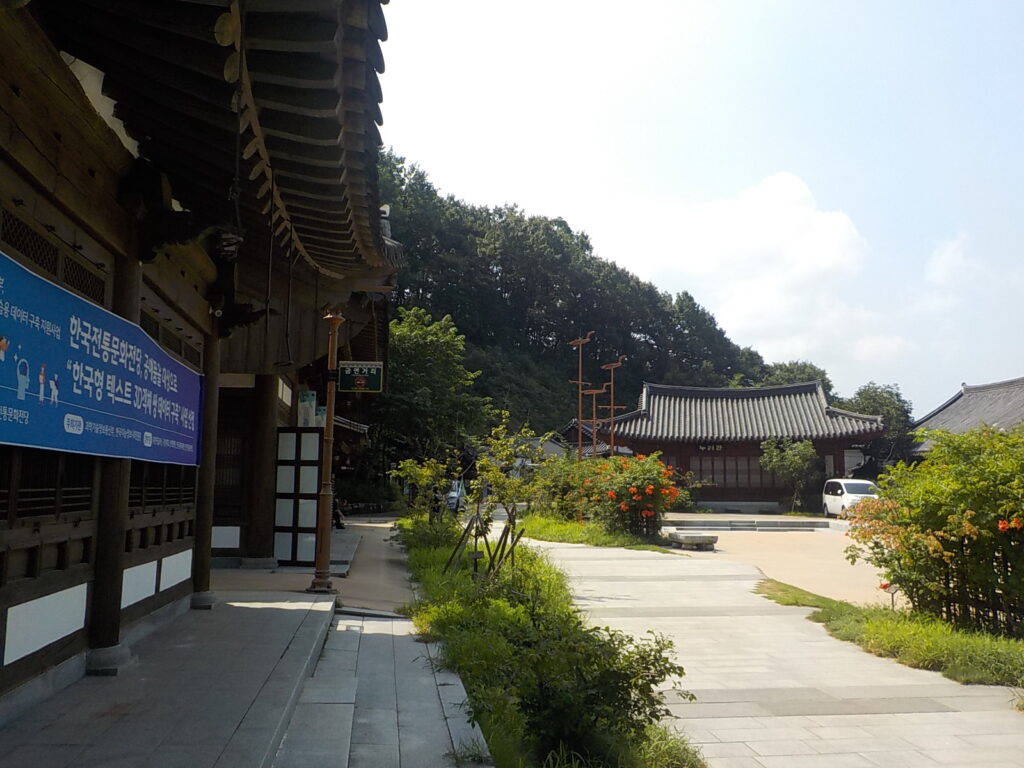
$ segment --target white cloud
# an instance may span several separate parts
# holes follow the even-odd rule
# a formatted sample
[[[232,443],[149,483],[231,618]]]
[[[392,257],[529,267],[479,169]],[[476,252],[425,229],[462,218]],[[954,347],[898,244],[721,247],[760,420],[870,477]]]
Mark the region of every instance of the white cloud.
[[[870,248],[846,213],[820,209],[805,181],[790,173],[777,173],[731,198],[695,204],[675,203],[660,215],[676,237],[671,248],[645,249],[649,256],[626,265],[652,279],[660,286],[673,291],[688,290],[710,309],[732,338],[743,345],[752,345],[770,360],[786,360],[800,357],[818,361],[838,344],[847,346],[874,317],[863,308],[861,277],[870,256]]]
[[[860,363],[871,365],[893,362],[905,355],[913,348],[910,341],[901,335],[868,335],[860,338],[855,341],[852,348],[853,357]]]
[[[925,266],[924,278],[927,282],[934,285],[944,286],[958,283],[973,272],[975,265],[968,255],[968,247],[969,243],[966,234],[960,233],[954,238],[939,244],[932,253]]]

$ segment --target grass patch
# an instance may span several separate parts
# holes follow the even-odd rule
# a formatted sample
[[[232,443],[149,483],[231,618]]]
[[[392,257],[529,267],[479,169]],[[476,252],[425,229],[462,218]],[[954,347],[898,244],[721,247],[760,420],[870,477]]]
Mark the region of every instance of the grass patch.
[[[957,629],[933,617],[878,606],[862,607],[820,596],[792,586],[769,579],[758,584],[757,592],[783,605],[805,606],[818,609],[807,617],[823,624],[832,636],[855,643],[873,654],[892,658],[908,666],[941,672],[946,677],[962,683],[1019,686],[1024,677],[1024,641]]]
[[[574,608],[566,577],[539,552],[524,546],[516,550],[516,566],[507,565],[491,576],[473,574],[470,567],[442,574],[457,528],[446,520],[431,524],[421,517],[399,521],[399,538],[409,551],[409,568],[419,585],[417,602],[410,609],[418,631],[440,642],[439,664],[458,673],[467,691],[469,716],[481,726],[496,768],[705,768],[701,755],[681,737],[659,726],[667,712],[662,688],[667,680],[680,678],[684,671],[670,659],[671,642],[657,634],[641,641],[615,630],[587,626]],[[451,757],[467,765],[480,756],[470,744]]]
[[[656,551],[671,554],[671,550],[656,542],[633,534],[622,532],[609,532],[603,526],[593,523],[582,523],[534,515],[521,518],[520,524],[528,538],[566,543],[576,543],[602,547],[620,547],[638,550]]]

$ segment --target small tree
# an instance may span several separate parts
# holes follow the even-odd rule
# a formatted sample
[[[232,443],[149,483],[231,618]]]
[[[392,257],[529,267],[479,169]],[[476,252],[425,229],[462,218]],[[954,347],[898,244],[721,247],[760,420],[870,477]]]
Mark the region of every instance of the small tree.
[[[508,411],[500,413],[500,420],[482,440],[479,449],[480,455],[476,463],[476,479],[473,484],[475,500],[480,502],[487,517],[491,515],[495,506],[499,504],[504,507],[514,527],[516,520],[517,504],[524,501],[528,503],[533,496],[534,466],[544,463],[545,455],[540,443],[548,436],[539,438],[525,425],[516,432],[510,432]]]
[[[793,510],[800,510],[802,506],[802,495],[805,489],[815,478],[821,474],[818,468],[819,458],[812,443],[808,441],[795,441],[789,438],[767,440],[761,444],[760,464],[762,468],[775,474],[792,493],[791,505]]]
[[[446,493],[458,469],[458,461],[453,453],[443,461],[433,458],[418,461],[414,459],[404,459],[390,474],[404,483],[410,506],[414,512],[425,514],[430,521],[438,520],[443,516]]]

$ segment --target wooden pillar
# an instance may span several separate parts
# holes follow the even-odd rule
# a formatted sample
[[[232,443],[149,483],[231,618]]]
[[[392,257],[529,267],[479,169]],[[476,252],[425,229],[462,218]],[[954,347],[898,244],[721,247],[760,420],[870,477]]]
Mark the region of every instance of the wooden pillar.
[[[121,668],[131,661],[130,651],[120,644],[121,605],[131,463],[128,459],[102,458],[101,463],[99,501],[97,519],[94,580],[91,599],[88,636],[90,649],[87,659],[87,674],[116,675]],[[139,321],[142,271],[140,263],[134,258],[118,256],[115,267],[112,311],[118,315],[133,322]]]
[[[243,529],[244,538],[242,567],[255,568],[275,567],[277,562],[274,556],[274,535],[277,441],[278,376],[270,374],[259,374],[255,378],[254,405],[253,409],[251,462],[248,473],[249,503],[244,512]]]
[[[198,472],[196,512],[194,525],[193,574],[193,593],[190,606],[195,609],[211,609],[215,601],[210,588],[210,576],[215,485],[220,386],[221,340],[216,328],[204,338],[202,423],[201,428],[201,452]]]

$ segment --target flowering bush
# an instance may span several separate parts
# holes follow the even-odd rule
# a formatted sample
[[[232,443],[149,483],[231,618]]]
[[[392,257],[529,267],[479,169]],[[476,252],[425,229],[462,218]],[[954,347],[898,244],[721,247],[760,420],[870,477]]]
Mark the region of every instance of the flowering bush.
[[[685,491],[676,485],[676,480],[684,481],[688,478],[678,476],[673,467],[667,466],[660,461],[657,453],[647,456],[639,454],[633,457],[616,457],[582,462],[580,466],[579,486],[574,490],[577,501],[586,516],[612,532],[627,532],[642,536],[655,536],[663,520],[664,512],[679,500]]]
[[[881,569],[887,581],[901,590],[916,609],[932,613],[961,626],[1024,637],[1024,429],[1004,431],[986,427],[960,435],[935,430],[923,436],[934,443],[926,460],[914,465],[899,464],[880,480],[880,499],[862,501],[853,508],[850,536],[855,543],[847,552],[851,560],[861,558]]]

